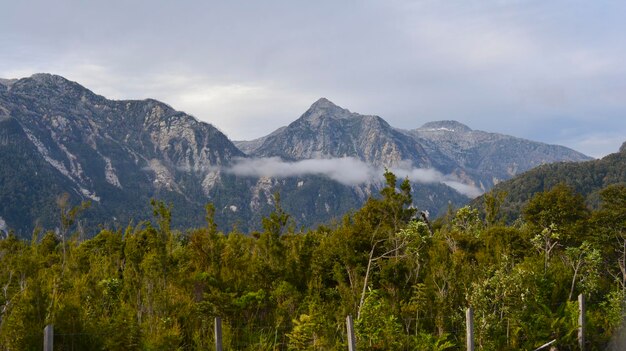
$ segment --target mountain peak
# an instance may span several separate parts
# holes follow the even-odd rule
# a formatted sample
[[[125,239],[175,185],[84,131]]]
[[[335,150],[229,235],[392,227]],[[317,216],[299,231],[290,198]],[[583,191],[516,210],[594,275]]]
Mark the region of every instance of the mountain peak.
[[[326,98],[322,97],[312,104],[308,110],[301,116],[300,120],[308,121],[317,124],[322,119],[329,117],[333,119],[344,119],[352,117],[356,115],[352,113],[348,110],[338,106]]]
[[[32,75],[29,78],[37,82],[42,83],[51,83],[55,84],[64,83],[72,83],[69,80],[59,75],[52,74],[48,73],[36,73]]]
[[[421,126],[419,129],[424,130],[436,130],[458,132],[469,132],[473,131],[468,126],[457,121],[451,120],[444,120],[442,121],[437,121],[429,122]]]
[[[621,153],[626,153],[626,142],[624,142],[620,148],[619,151]]]
[[[36,73],[28,77],[19,79],[15,81],[13,85],[16,86],[32,88],[36,87],[40,88],[42,87],[60,89],[89,90],[77,83],[69,80],[62,76],[48,73]]]
[[[37,73],[28,77],[13,81],[7,88],[12,91],[33,96],[39,98],[47,98],[64,96],[81,97],[104,99],[104,98],[93,93],[93,92],[76,82],[69,80],[62,76],[48,73]]]
[[[332,111],[348,111],[335,104],[326,98],[322,97],[312,104],[308,111],[312,111],[328,110]]]

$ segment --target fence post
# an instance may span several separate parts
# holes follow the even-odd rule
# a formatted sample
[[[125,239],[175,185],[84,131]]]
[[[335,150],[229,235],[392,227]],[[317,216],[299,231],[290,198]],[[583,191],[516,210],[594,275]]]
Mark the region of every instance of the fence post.
[[[347,331],[348,337],[348,350],[351,351],[356,351],[356,344],[354,331],[353,320],[351,315],[348,315],[346,318]]]
[[[215,343],[216,351],[221,351],[223,350],[222,345],[222,331],[221,318],[219,317],[215,317],[214,329],[215,335]]]
[[[44,331],[44,343],[43,350],[46,351],[53,351],[54,330],[53,324],[49,324],[45,326]]]
[[[583,294],[580,294],[578,297],[579,312],[578,325],[578,342],[580,350],[583,351],[585,350],[585,338],[586,320],[585,316],[586,310],[585,299]]]
[[[474,351],[474,336],[473,315],[473,311],[472,307],[468,307],[466,310],[466,339],[467,351]]]

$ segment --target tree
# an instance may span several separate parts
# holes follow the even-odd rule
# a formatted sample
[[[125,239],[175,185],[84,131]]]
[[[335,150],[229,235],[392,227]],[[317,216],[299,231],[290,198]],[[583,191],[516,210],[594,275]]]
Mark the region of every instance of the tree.
[[[578,247],[569,247],[565,249],[563,258],[566,264],[572,268],[573,273],[571,286],[568,298],[568,301],[572,299],[577,281],[580,279],[587,292],[592,292],[597,288],[597,284],[601,259],[600,251],[592,246],[590,243],[585,241]]]
[[[277,238],[281,236],[286,228],[290,218],[290,215],[285,212],[281,206],[280,195],[277,191],[274,195],[274,205],[275,207],[273,212],[271,212],[269,216],[262,219],[262,225],[264,229],[265,233],[269,234],[273,238]]]
[[[617,278],[623,290],[626,294],[626,185],[618,184],[609,186],[600,192],[602,202],[600,210],[594,213],[593,221],[598,231],[603,235],[599,236],[604,247],[610,248],[605,254],[612,262],[616,262],[619,272],[609,269],[609,272]],[[613,265],[609,263],[609,267],[613,267]]]
[[[69,208],[69,193],[64,193],[57,198],[57,205],[60,211],[60,224],[59,235],[61,239],[63,256],[62,273],[63,275],[67,259],[66,246],[66,240],[70,230],[75,223],[78,215],[91,206],[91,201],[83,202],[77,206]]]
[[[492,191],[485,194],[484,198],[485,220],[487,225],[492,226],[490,225],[500,224],[503,219],[499,217],[501,217],[501,207],[507,195],[507,193],[503,191]]]
[[[559,184],[546,192],[538,193],[532,197],[527,205],[523,210],[523,217],[528,225],[531,232],[533,244],[544,257],[544,272],[546,271],[554,249],[565,244],[580,244],[584,238],[584,222],[589,216],[589,210],[585,207],[583,197],[573,192],[571,188],[563,184]]]

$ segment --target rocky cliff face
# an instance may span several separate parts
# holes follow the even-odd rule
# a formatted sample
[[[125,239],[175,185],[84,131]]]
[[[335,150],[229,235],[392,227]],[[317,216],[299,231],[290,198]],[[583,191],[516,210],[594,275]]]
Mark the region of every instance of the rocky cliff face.
[[[98,144],[107,140],[117,142],[119,146],[145,159],[158,158],[176,167],[200,168],[222,163],[242,154],[223,134],[209,124],[200,122],[194,118],[155,100],[129,101],[110,101],[87,90],[77,84],[58,76],[40,74],[15,82],[3,97],[3,101],[13,117],[29,128],[41,138],[48,139],[58,145],[64,142],[74,140],[98,152]]]

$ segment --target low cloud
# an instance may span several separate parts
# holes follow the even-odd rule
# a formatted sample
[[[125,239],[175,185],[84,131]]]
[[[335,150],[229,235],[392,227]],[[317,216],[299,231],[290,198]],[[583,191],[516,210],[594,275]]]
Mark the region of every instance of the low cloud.
[[[240,176],[281,178],[311,175],[324,176],[345,185],[351,186],[383,182],[384,169],[364,162],[358,159],[350,157],[323,159],[311,159],[292,162],[285,161],[277,157],[268,158],[245,158],[237,159],[235,163],[224,171]],[[410,162],[401,162],[398,166],[389,169],[400,178],[408,178],[411,182],[429,184],[442,183],[467,196],[473,198],[482,194],[481,190],[473,186],[461,182],[454,175],[445,175],[435,169],[417,168],[412,167]]]
[[[355,185],[362,184],[374,181],[381,177],[381,173],[374,167],[352,157],[325,159],[311,159],[292,162],[287,162],[277,157],[264,158],[238,159],[236,163],[226,171],[238,175],[256,177],[263,176],[277,178],[281,178],[297,176],[314,175],[325,176],[345,185]]]
[[[458,192],[466,196],[471,198],[475,198],[483,194],[483,191],[477,187],[460,182],[456,181],[449,180],[441,182],[452,188]]]
[[[473,198],[480,196],[483,193],[482,190],[476,187],[462,182],[454,175],[446,175],[432,168],[413,168],[410,163],[405,162],[398,167],[392,168],[391,171],[399,177],[402,178],[408,178],[411,182],[420,183],[442,183],[450,187],[456,191],[468,197]]]

